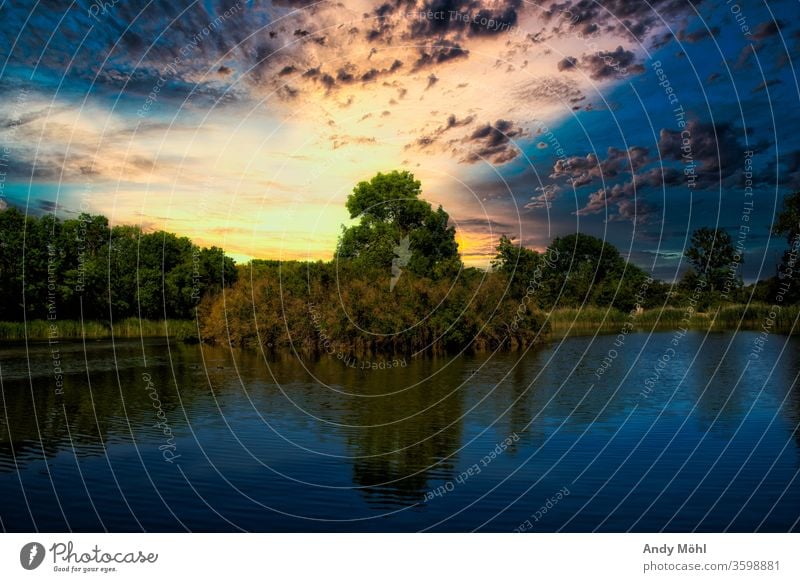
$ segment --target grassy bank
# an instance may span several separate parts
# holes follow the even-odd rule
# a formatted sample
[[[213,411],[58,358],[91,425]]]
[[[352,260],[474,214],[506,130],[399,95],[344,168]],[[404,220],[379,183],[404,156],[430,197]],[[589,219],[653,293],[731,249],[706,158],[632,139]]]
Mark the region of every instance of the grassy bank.
[[[548,336],[561,337],[568,335],[590,335],[596,333],[618,333],[629,320],[637,331],[675,330],[685,326],[686,310],[678,307],[645,310],[630,320],[628,313],[613,309],[602,309],[595,306],[581,309],[573,309],[565,308],[554,310],[545,315]],[[704,312],[694,312],[689,321],[689,330],[709,331],[762,330],[766,325],[770,332],[788,334],[800,334],[800,326],[797,322],[800,315],[800,306],[786,306],[774,313],[772,306],[764,304],[741,305],[724,306]]]
[[[58,339],[79,339],[83,337],[87,339],[155,337],[169,337],[183,341],[197,341],[196,323],[191,320],[172,320],[160,321],[132,318],[127,318],[113,323],[113,329],[107,322],[63,320],[55,321],[37,320],[26,322],[0,322],[0,340],[11,341],[34,340],[46,340],[54,337]],[[53,324],[55,328],[55,335],[51,334]]]
[[[561,308],[548,313],[538,312],[535,320],[546,321],[544,338],[557,338],[569,335],[585,335],[619,333],[627,322],[631,321],[635,330],[645,332],[674,330],[684,326],[685,310],[675,307],[645,310],[630,320],[628,314],[620,310],[590,307],[582,309],[572,308]],[[772,306],[761,304],[746,305],[732,305],[701,313],[694,313],[689,322],[689,329],[707,331],[760,330],[771,324],[770,331],[775,333],[800,334],[800,325],[795,324],[800,316],[800,306],[787,306],[771,315]],[[168,337],[182,341],[197,341],[196,323],[192,320],[171,320],[161,321],[131,318],[114,322],[113,331],[109,323],[94,321],[55,321],[58,339],[97,339],[112,338]],[[0,341],[46,340],[50,338],[51,322],[42,320],[27,322],[0,322]]]

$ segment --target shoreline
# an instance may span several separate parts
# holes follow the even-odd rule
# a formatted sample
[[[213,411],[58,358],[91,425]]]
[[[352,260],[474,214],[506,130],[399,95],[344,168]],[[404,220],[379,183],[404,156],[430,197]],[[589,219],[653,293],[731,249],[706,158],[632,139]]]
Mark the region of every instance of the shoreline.
[[[786,335],[800,335],[800,306],[786,306],[778,309],[764,304],[734,304],[720,307],[713,311],[692,313],[686,325],[686,310],[673,307],[646,310],[635,315],[613,309],[589,308],[561,308],[548,313],[537,310],[532,312],[546,324],[536,343],[541,344],[566,337],[577,337],[593,335],[610,335],[619,333],[627,326],[630,332],[641,333],[684,330],[711,332],[764,331]],[[196,320],[152,320],[133,318],[126,318],[113,323],[113,331],[110,323],[93,320],[82,321],[58,321],[34,320],[27,322],[0,322],[0,342],[9,343],[56,340],[162,338],[192,343],[199,343]],[[341,346],[346,352],[362,354],[391,354],[392,352],[362,350],[355,346]],[[505,351],[513,351],[530,347],[523,344],[506,347]],[[203,343],[209,345],[225,345],[210,338],[204,338]],[[282,349],[264,346],[271,351],[287,351]],[[482,352],[487,350],[473,347],[471,351]],[[235,346],[248,349],[257,345]],[[304,345],[304,351],[315,352]]]

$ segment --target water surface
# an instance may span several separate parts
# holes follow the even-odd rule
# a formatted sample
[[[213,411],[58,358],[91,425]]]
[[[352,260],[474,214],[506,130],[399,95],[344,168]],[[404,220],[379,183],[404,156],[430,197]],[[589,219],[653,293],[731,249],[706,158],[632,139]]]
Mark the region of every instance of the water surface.
[[[154,340],[58,344],[56,354],[48,344],[0,346],[2,393],[0,424],[0,519],[6,531],[474,531],[796,531],[800,514],[800,439],[799,340],[776,335],[769,337],[757,359],[752,352],[758,333],[690,333],[678,341],[669,333],[629,335],[620,346],[613,336],[568,338],[529,352],[387,361],[378,370],[351,356],[308,359]]]

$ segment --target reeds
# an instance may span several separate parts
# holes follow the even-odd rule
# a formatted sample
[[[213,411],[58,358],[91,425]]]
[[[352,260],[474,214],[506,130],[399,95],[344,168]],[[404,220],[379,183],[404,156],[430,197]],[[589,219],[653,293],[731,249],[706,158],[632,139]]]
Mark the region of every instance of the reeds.
[[[545,314],[549,335],[558,337],[566,335],[590,335],[596,333],[616,333],[629,321],[635,330],[644,331],[670,330],[684,328],[705,331],[715,331],[754,330],[767,329],[771,332],[789,334],[800,334],[798,319],[800,315],[800,306],[781,306],[777,309],[773,306],[762,304],[732,304],[704,312],[688,311],[684,308],[674,307],[646,310],[632,317],[621,311],[596,307],[556,309]]]
[[[135,318],[126,318],[112,324],[106,322],[90,321],[60,320],[55,321],[39,320],[24,322],[0,322],[0,340],[12,341],[62,339],[100,339],[107,338],[168,337],[183,341],[197,341],[197,332],[195,320],[171,320],[157,321]]]

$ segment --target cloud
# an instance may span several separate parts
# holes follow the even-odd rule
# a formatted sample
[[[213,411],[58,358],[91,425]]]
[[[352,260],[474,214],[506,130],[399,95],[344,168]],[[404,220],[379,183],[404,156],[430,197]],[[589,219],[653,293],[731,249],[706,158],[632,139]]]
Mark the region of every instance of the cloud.
[[[744,164],[745,147],[739,142],[744,133],[743,130],[737,130],[729,123],[719,123],[715,124],[690,120],[683,132],[678,130],[662,129],[659,136],[658,148],[661,155],[665,160],[674,160],[686,164],[693,162],[701,164],[697,172],[696,188],[719,188],[725,179],[741,172]]]
[[[39,199],[35,201],[37,208],[42,211],[48,213],[52,213],[62,208],[57,202],[51,200]]]
[[[97,24],[87,16],[90,0],[78,0],[72,10],[53,2],[35,8],[27,28],[19,34],[30,7],[4,6],[8,25],[0,31],[0,40],[9,51],[20,38],[9,59],[13,75],[25,80],[36,65],[38,98],[27,104],[13,144],[15,172],[39,181],[66,182],[71,189],[91,179],[97,188],[94,210],[113,209],[123,220],[147,201],[147,214],[174,218],[182,229],[200,224],[194,213],[207,174],[215,175],[219,221],[229,215],[230,196],[236,196],[237,220],[264,223],[277,232],[298,221],[297,241],[307,224],[317,224],[316,208],[326,208],[313,248],[325,251],[334,247],[340,221],[326,210],[344,201],[330,199],[370,173],[402,164],[415,171],[434,192],[448,191],[435,177],[447,175],[485,184],[481,193],[498,205],[489,212],[516,214],[522,204],[530,210],[551,206],[570,182],[596,190],[599,176],[623,184],[610,196],[614,220],[640,216],[647,208],[630,200],[631,183],[654,162],[645,148],[608,151],[561,168],[555,179],[539,178],[563,146],[535,133],[534,118],[560,131],[559,120],[597,90],[592,80],[612,81],[639,69],[637,37],[647,45],[665,29],[655,10],[679,30],[692,6],[683,0],[644,3],[575,1],[531,3],[518,0],[368,0],[241,2],[238,12],[206,35],[202,31],[237,0],[184,3],[153,1],[137,19],[142,2],[116,2]],[[275,234],[252,246],[252,230],[231,231],[227,247],[276,256]],[[517,140],[532,148],[546,146],[534,155],[535,171],[522,171]],[[151,112],[144,119],[132,116],[163,77],[164,81]],[[517,160],[503,176],[509,187],[493,173],[488,179],[477,161],[500,165]],[[300,221],[287,218],[285,210],[301,196]],[[447,19],[418,17],[421,10],[447,11]],[[471,207],[453,212],[453,216],[475,216],[481,211]],[[469,206],[451,192],[443,195],[446,202]],[[43,110],[57,91],[57,112]],[[560,217],[571,229],[575,216]]]
[[[475,0],[428,0],[416,4],[409,12],[416,15],[410,31],[411,38],[434,37],[449,33],[457,33],[476,36],[493,36],[502,34],[511,27],[517,24],[522,3],[522,0],[495,0],[487,3]],[[390,10],[384,5],[377,10],[382,10],[384,15]]]
[[[761,40],[778,35],[783,24],[780,20],[767,21],[756,26],[752,32],[751,37],[757,40]]]
[[[558,62],[557,67],[559,71],[563,71],[571,69],[575,67],[577,63],[577,59],[568,56]]]
[[[643,201],[640,191],[646,188],[665,187],[679,183],[682,174],[673,168],[653,168],[644,172],[634,175],[631,180],[616,184],[609,188],[602,188],[590,194],[586,205],[577,211],[578,215],[598,214],[604,212],[609,212],[609,220],[627,220],[637,223],[646,223],[657,210],[657,208]],[[613,213],[614,207],[616,207],[616,214]]]
[[[800,190],[800,150],[785,152],[781,152],[779,161],[773,160],[769,161],[764,175],[777,176],[777,180],[780,185],[785,186],[792,190]],[[776,164],[778,167],[776,173]]]
[[[683,0],[650,0],[650,2],[634,2],[630,0],[605,0],[601,3],[587,0],[568,0],[561,2],[553,2],[549,10],[544,13],[546,18],[552,21],[560,20],[558,30],[560,31],[564,22],[588,31],[583,34],[590,34],[600,29],[607,34],[625,38],[640,42],[645,41],[652,31],[663,27],[665,23],[693,13],[692,6],[701,4],[702,0],[697,0],[690,3]]]
[[[412,70],[416,71],[456,60],[469,58],[469,51],[462,48],[459,44],[446,41],[442,41],[441,43],[420,49],[419,55],[414,64]]]
[[[766,80],[758,84],[752,91],[752,93],[756,93],[764,91],[769,87],[777,85],[783,82],[779,79],[769,79],[771,80]]]
[[[493,164],[502,164],[512,160],[519,155],[519,150],[512,140],[526,135],[522,129],[514,126],[513,122],[499,118],[494,124],[487,123],[477,128],[468,136],[463,139],[462,143],[468,144],[468,148],[461,161],[471,164],[480,161],[486,161]]]
[[[644,71],[644,67],[640,64],[635,63],[636,56],[632,51],[624,49],[619,45],[614,51],[599,51],[594,53],[583,55],[580,60],[580,68],[588,71],[590,78],[597,80],[601,80],[620,77],[630,74],[640,73]]]
[[[606,159],[599,160],[594,153],[590,153],[585,156],[573,156],[563,159],[558,159],[553,167],[553,171],[550,177],[554,179],[565,178],[576,188],[589,184],[596,180],[601,179],[605,181],[616,177],[624,172],[634,173],[652,161],[647,148],[638,146],[633,146],[627,150],[622,150],[612,147],[608,147]]]
[[[533,209],[550,208],[553,202],[562,191],[564,189],[557,184],[547,184],[547,185],[536,187],[535,191],[540,193],[531,198],[530,202],[524,205],[526,209]]]
[[[456,129],[465,127],[473,123],[475,116],[470,115],[460,119],[454,114],[450,114],[443,125],[438,126],[433,132],[425,134],[415,140],[413,144],[407,144],[405,147],[406,150],[413,149],[424,149],[429,147],[438,142],[440,137],[451,129]],[[450,145],[456,141],[451,139]]]
[[[713,26],[709,28],[702,28],[692,32],[687,32],[684,28],[678,32],[677,39],[682,42],[695,43],[708,38],[717,37],[720,32],[720,28],[717,26]]]

